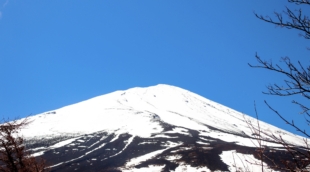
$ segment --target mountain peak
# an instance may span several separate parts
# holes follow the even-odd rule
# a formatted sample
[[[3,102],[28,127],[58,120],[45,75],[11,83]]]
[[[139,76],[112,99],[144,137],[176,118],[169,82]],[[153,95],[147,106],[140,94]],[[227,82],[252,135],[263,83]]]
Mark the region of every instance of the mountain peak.
[[[214,102],[182,88],[163,84],[158,85],[143,88],[137,87],[126,90],[118,91],[96,97],[77,103],[30,117],[33,122],[20,132],[35,145],[45,145],[44,149],[40,146],[40,152],[35,151],[38,155],[47,157],[56,164],[52,168],[75,170],[70,168],[75,165],[75,161],[89,162],[91,158],[96,160],[100,157],[100,162],[112,163],[113,158],[121,154],[122,160],[114,160],[122,164],[115,163],[114,167],[123,171],[130,167],[138,167],[143,163],[136,159],[152,159],[155,155],[164,160],[164,167],[177,169],[174,161],[168,161],[167,157],[183,157],[182,162],[186,162],[191,165],[195,165],[196,160],[189,160],[178,151],[188,155],[187,150],[205,150],[216,149],[217,154],[212,155],[218,164],[207,167],[214,170],[219,169],[227,172],[228,168],[225,163],[230,165],[231,151],[241,148],[251,152],[256,151],[252,141],[252,132],[246,121],[257,123],[256,119]],[[303,138],[263,122],[259,122],[261,130],[272,133],[282,133],[282,138],[295,145],[303,145]],[[282,145],[266,140],[264,144],[278,146]],[[205,161],[204,154],[200,153],[203,161],[199,160],[198,166],[204,165],[199,163]],[[228,145],[232,149],[227,152],[227,148],[216,144]],[[80,150],[77,157],[71,157],[76,150]],[[218,155],[223,151],[223,161]],[[61,161],[62,157],[67,157],[66,161]],[[63,152],[70,149],[71,153]],[[133,157],[136,152],[139,157]],[[56,155],[61,151],[62,155]]]
[[[222,105],[207,99],[196,94],[178,87],[164,84],[142,88],[137,87],[121,91],[117,91],[54,110],[40,114],[31,117],[34,121],[32,125],[29,129],[24,131],[25,136],[31,136],[35,133],[37,135],[56,135],[63,132],[70,133],[89,133],[104,130],[117,131],[125,131],[134,135],[149,136],[153,133],[162,131],[162,127],[152,121],[154,114],[159,119],[173,125],[185,127],[191,129],[198,130],[211,131],[213,127],[223,131],[227,131],[241,134],[245,133],[249,135],[251,131],[247,128],[247,124],[243,121],[248,120],[254,121],[255,119]],[[262,122],[261,126],[274,130],[282,130]],[[70,122],[70,127],[67,126]]]

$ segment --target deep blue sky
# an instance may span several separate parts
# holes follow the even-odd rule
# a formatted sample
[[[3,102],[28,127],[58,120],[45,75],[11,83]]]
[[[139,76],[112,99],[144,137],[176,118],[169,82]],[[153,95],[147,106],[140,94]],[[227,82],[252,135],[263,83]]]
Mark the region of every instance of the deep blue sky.
[[[186,89],[251,116],[255,115],[253,102],[256,101],[260,119],[267,122],[295,133],[295,131],[285,124],[263,104],[263,100],[267,100],[271,105],[289,119],[294,119],[302,128],[306,128],[303,116],[298,114],[299,108],[294,106],[290,103],[293,97],[285,98],[268,96],[262,94],[267,84],[281,81],[281,75],[258,69],[250,68],[247,63],[257,64],[254,56],[257,51],[265,59],[279,62],[281,56],[289,56],[295,61],[300,60],[309,63],[308,58],[309,53],[306,49],[308,42],[298,35],[298,31],[283,29],[261,21],[254,16],[254,11],[260,14],[273,16],[273,11],[281,11],[287,5],[293,8],[297,7],[284,1],[269,1],[265,0],[245,1],[206,1],[202,0],[192,1],[167,1],[163,0],[149,1],[120,1],[116,0],[96,1],[36,1],[0,0],[0,117],[7,118],[23,117],[58,108],[117,90],[155,85],[160,83],[173,85]]]

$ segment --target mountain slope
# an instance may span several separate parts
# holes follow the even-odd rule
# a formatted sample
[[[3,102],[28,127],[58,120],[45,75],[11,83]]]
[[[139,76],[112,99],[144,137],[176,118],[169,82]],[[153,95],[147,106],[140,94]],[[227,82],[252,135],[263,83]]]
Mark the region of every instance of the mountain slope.
[[[167,85],[158,85],[145,88],[134,88],[123,91],[118,91],[97,97],[78,103],[30,117],[33,122],[21,132],[27,139],[27,146],[33,150],[35,156],[43,156],[52,166],[54,171],[148,171],[152,169],[156,171],[208,171],[224,171],[233,170],[234,164],[242,166],[242,162],[238,162],[243,158],[255,158],[255,147],[250,139],[252,133],[244,120],[256,122],[255,119],[183,89]],[[303,138],[260,121],[260,126],[263,131],[274,133],[281,133],[284,139],[295,145],[303,145]],[[275,143],[266,141],[266,145],[280,147],[282,146]],[[236,155],[243,154],[242,158],[236,158],[234,163],[233,151]],[[256,167],[252,167],[251,171],[255,171]],[[279,148],[278,153],[284,153]]]

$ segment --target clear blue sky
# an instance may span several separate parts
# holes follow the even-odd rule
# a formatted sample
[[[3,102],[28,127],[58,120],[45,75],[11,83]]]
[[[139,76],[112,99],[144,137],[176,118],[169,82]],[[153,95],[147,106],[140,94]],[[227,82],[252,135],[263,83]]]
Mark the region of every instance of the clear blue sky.
[[[303,116],[298,114],[299,108],[290,103],[293,97],[286,98],[267,96],[262,94],[267,83],[281,82],[281,75],[258,69],[250,68],[247,63],[257,64],[254,56],[257,51],[263,59],[271,59],[275,62],[279,62],[281,56],[290,56],[294,61],[301,60],[309,64],[307,47],[309,42],[299,36],[297,31],[283,29],[261,21],[254,16],[254,11],[260,14],[272,16],[274,11],[281,11],[285,5],[296,8],[285,1],[269,1],[265,0],[245,1],[207,1],[203,0],[191,1],[167,1],[163,0],[145,1],[98,0],[94,1],[40,1],[0,0],[0,117],[7,118],[23,117],[58,108],[117,90],[122,90],[137,86],[141,87],[150,86],[162,83],[177,86],[191,91],[217,102],[254,117],[254,109],[253,102],[256,101],[260,119],[267,122],[290,131],[296,133],[265,106],[262,100],[267,100],[271,105],[289,119],[293,119],[303,127],[307,129]]]

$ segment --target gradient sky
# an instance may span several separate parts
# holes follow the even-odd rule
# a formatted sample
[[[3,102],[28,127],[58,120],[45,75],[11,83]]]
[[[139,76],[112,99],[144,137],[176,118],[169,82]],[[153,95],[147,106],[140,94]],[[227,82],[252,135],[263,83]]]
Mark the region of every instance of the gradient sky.
[[[299,108],[291,104],[292,99],[298,100],[299,96],[286,98],[263,95],[262,91],[266,90],[265,86],[273,82],[281,83],[283,76],[260,69],[250,68],[246,63],[257,64],[254,56],[256,52],[264,59],[279,63],[281,57],[288,56],[295,62],[299,60],[307,64],[309,53],[306,40],[298,35],[298,31],[284,29],[261,21],[254,16],[254,12],[265,15],[273,16],[273,11],[281,11],[286,5],[293,8],[299,7],[283,1],[256,0],[252,1],[209,1],[201,0],[189,1],[181,0],[175,1],[157,0],[149,1],[125,0],[69,1],[49,1],[35,0],[31,1],[11,0],[0,0],[0,117],[13,119],[19,117],[23,117],[40,113],[58,108],[117,90],[123,90],[134,87],[143,87],[161,84],[169,84],[183,88],[251,116],[255,116],[254,107],[254,101],[256,101],[259,119],[295,133],[297,133],[266,107],[263,101],[267,100],[273,107],[290,120],[294,119],[302,128],[307,129]]]

